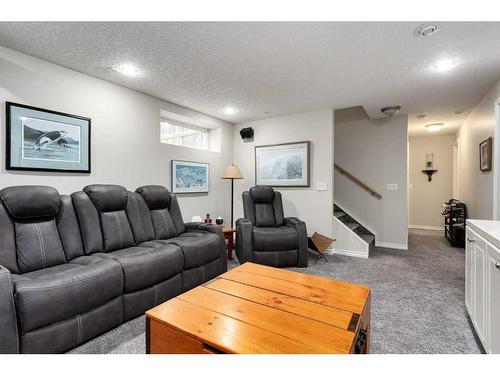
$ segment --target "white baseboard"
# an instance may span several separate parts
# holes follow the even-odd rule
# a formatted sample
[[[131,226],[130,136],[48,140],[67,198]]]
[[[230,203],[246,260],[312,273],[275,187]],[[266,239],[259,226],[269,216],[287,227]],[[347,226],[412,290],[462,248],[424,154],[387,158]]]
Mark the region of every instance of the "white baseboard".
[[[411,229],[429,230],[438,231],[444,231],[444,227],[434,226],[413,225],[412,225],[409,225],[408,228]]]
[[[337,255],[341,255],[354,257],[367,258],[370,256],[366,253],[356,251],[333,248],[331,249],[329,249],[328,254],[333,255],[333,254]]]
[[[388,248],[395,249],[404,250],[408,250],[408,245],[406,244],[401,244],[384,242],[380,242],[376,241],[375,246],[378,247]]]

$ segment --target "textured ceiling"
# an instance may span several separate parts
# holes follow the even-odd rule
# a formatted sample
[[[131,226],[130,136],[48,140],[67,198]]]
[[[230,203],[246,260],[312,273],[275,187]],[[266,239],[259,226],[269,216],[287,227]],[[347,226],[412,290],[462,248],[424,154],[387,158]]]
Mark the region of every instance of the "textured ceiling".
[[[190,23],[122,23],[118,22],[42,23],[0,22],[0,44],[41,58],[205,113],[232,122],[238,122],[325,108],[341,108],[362,105],[370,117],[380,117],[380,107],[395,104],[403,105],[402,114],[434,113],[451,121],[455,110],[468,110],[476,104],[500,75],[500,23],[438,23],[440,31],[424,39],[415,37],[412,31],[420,24],[415,22],[393,23]],[[124,62],[136,64],[145,73],[141,76],[132,78],[117,74],[109,68]],[[452,58],[460,63],[454,70],[445,74],[433,72],[430,66],[439,58]],[[240,111],[228,116],[222,109],[230,105]]]

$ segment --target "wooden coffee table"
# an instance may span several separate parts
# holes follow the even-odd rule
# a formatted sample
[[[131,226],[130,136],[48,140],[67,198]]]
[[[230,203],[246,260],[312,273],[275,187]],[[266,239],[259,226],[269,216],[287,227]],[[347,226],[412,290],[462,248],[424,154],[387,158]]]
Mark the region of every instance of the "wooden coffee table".
[[[147,353],[262,353],[368,353],[370,340],[370,287],[249,263],[245,263],[206,284],[193,289],[146,312],[146,343]]]

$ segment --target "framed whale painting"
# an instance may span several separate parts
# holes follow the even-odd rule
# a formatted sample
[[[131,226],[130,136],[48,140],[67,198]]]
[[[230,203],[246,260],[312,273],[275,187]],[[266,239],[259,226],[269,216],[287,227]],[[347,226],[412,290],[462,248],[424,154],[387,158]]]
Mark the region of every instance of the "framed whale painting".
[[[84,173],[90,173],[91,169],[90,160],[90,151],[91,119],[84,117],[15,103],[6,102],[6,170],[42,171]]]

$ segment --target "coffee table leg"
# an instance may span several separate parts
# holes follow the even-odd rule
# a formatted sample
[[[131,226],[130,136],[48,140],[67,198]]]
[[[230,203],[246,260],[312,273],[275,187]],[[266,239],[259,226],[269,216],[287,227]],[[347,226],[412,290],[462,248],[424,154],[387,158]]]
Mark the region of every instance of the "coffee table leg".
[[[227,238],[228,240],[228,260],[233,260],[232,254],[233,248],[233,238],[234,234],[232,233],[231,232]]]

